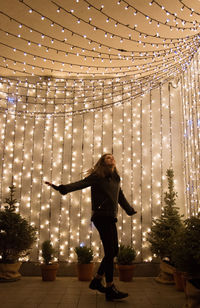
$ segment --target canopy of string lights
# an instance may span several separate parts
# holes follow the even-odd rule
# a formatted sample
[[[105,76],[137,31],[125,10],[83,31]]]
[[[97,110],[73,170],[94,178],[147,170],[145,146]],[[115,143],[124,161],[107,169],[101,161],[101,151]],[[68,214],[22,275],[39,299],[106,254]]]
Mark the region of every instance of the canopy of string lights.
[[[185,69],[198,49],[200,44],[199,26],[200,22],[200,0],[177,0],[171,1],[155,0],[66,0],[9,0],[0,2],[0,76],[42,76],[66,78],[72,77],[85,78],[92,76],[93,78],[106,77],[110,78],[114,77],[123,78],[128,76],[139,82],[157,81],[166,80],[175,76]]]

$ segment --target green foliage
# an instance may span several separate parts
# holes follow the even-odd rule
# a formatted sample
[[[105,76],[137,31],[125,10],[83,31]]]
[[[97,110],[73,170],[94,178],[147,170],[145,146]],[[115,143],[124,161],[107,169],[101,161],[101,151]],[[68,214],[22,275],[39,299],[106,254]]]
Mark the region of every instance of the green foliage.
[[[79,263],[83,264],[87,264],[91,263],[91,262],[93,259],[93,251],[92,249],[87,247],[88,246],[78,246],[74,248],[75,253],[77,254],[78,262]]]
[[[177,194],[174,190],[174,173],[172,169],[168,169],[166,173],[168,180],[168,192],[165,192],[164,200],[165,204],[161,217],[153,220],[153,225],[149,234],[147,238],[150,243],[150,247],[153,254],[155,254],[161,258],[161,259],[165,258],[169,258],[171,261],[171,255],[174,248],[174,238],[177,234],[183,228],[183,224],[177,207],[175,207],[176,202]]]
[[[45,264],[50,264],[53,258],[53,254],[55,253],[55,250],[52,245],[50,241],[51,240],[47,240],[43,242],[42,245],[42,256],[45,262]]]
[[[13,186],[9,186],[10,193],[9,197],[5,198],[5,202],[7,205],[5,206],[5,210],[6,210],[10,212],[14,212],[16,209],[16,205],[14,205],[18,202],[17,201],[14,197],[15,191],[16,190],[15,186],[11,185]]]
[[[167,174],[168,182],[168,192],[165,192],[164,195],[165,195],[164,200],[167,206],[168,204],[169,208],[171,208],[176,204],[177,192],[174,192],[174,173],[173,169],[167,169],[166,176]]]
[[[6,205],[4,210],[0,210],[0,254],[1,258],[0,263],[13,263],[17,261],[21,257],[28,255],[28,251],[36,240],[36,229],[29,224],[26,219],[22,218],[20,214],[15,212],[16,208],[15,204],[18,200],[14,199],[15,187],[10,185],[10,195],[5,199]]]
[[[176,268],[180,270],[181,271],[187,272],[193,274],[200,274],[200,215],[199,213],[197,217],[193,216],[190,218],[185,220],[184,223],[184,227],[181,232],[177,234],[175,244],[174,250],[172,254],[172,260]]]
[[[136,257],[136,252],[134,248],[128,245],[127,246],[123,245],[120,245],[118,254],[117,259],[117,263],[123,265],[131,265],[135,259]]]

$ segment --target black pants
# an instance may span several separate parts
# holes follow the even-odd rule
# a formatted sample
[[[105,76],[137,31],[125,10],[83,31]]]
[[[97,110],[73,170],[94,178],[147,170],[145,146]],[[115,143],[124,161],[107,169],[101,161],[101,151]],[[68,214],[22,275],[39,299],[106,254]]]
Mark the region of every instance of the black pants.
[[[114,266],[114,258],[117,256],[118,252],[118,238],[116,224],[115,219],[111,217],[104,217],[106,216],[100,217],[101,216],[93,218],[93,222],[99,233],[104,249],[104,255],[97,273],[102,276],[105,274],[106,282],[112,282],[113,280]]]

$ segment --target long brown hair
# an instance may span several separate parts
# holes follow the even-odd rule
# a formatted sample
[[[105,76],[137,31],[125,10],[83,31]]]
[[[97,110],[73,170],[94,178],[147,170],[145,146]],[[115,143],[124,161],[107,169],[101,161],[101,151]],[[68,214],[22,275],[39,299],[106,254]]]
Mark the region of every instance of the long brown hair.
[[[111,174],[114,175],[119,181],[120,177],[119,174],[116,168],[116,166],[112,172],[111,172],[107,165],[105,163],[105,157],[108,155],[113,155],[110,153],[105,153],[107,154],[103,154],[96,163],[93,168],[89,169],[87,172],[88,175],[93,174],[93,173],[101,177],[105,177],[111,175]]]

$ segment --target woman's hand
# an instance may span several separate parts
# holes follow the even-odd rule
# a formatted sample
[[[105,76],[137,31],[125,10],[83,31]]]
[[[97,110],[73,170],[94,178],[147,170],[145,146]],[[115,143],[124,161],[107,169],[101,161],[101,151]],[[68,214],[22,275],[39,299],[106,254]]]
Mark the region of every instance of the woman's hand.
[[[135,209],[131,207],[131,208],[126,211],[127,215],[130,216],[137,214],[137,211],[133,210]]]
[[[51,183],[47,181],[45,181],[45,184],[49,185],[47,186],[52,186],[52,183]]]
[[[58,191],[59,191],[59,187],[62,185],[57,186],[54,184],[50,182],[46,181],[44,183],[49,186]]]

